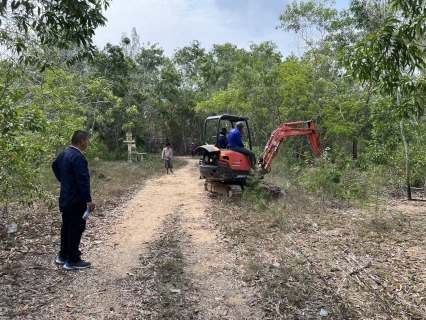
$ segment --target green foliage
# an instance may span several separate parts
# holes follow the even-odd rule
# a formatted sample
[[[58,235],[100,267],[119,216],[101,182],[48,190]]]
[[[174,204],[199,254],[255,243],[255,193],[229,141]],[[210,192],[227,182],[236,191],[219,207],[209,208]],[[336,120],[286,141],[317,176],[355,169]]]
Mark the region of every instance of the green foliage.
[[[305,137],[287,139],[273,165],[273,171],[289,179],[282,184],[292,183],[301,175],[300,182],[309,190],[325,197],[352,201],[357,198],[367,199],[369,190],[381,190],[379,179],[384,176],[391,186],[400,187],[407,153],[411,155],[415,185],[422,186],[426,176],[424,105],[425,82],[421,74],[425,62],[422,46],[424,26],[424,8],[415,1],[393,0],[393,12],[381,1],[354,0],[345,12],[337,12],[329,1],[292,2],[279,17],[281,30],[297,32],[305,45],[302,57],[290,56],[283,59],[274,42],[251,44],[249,49],[227,43],[205,50],[198,41],[176,50],[172,58],[164,57],[164,50],[157,44],[140,44],[135,28],[129,39],[125,34],[118,45],[108,44],[90,64],[83,60],[73,65],[73,69],[53,67],[42,73],[16,59],[20,57],[28,62],[64,66],[68,57],[89,57],[93,52],[91,38],[95,27],[105,23],[102,15],[94,16],[102,4],[107,6],[109,1],[65,1],[52,3],[37,1],[2,1],[0,8],[1,27],[0,40],[12,55],[0,64],[1,124],[2,178],[7,177],[3,199],[18,194],[33,196],[42,189],[34,170],[41,161],[49,162],[69,144],[72,133],[78,129],[90,131],[92,138],[87,157],[92,160],[122,158],[126,152],[123,142],[126,131],[131,131],[139,151],[159,152],[166,142],[171,142],[176,154],[185,154],[191,142],[201,142],[203,122],[206,116],[227,113],[248,117],[253,131],[253,149],[258,157],[272,133],[282,123],[311,119],[315,121],[325,145],[333,148],[332,161],[322,166],[315,158]],[[268,198],[260,185],[250,182],[245,196],[262,210],[269,210]],[[402,116],[407,145],[405,149],[401,133],[400,120]],[[346,70],[341,66],[342,48],[353,45],[344,52]],[[21,177],[28,180],[28,185],[20,191]],[[354,78],[348,77],[347,70],[353,72]],[[372,183],[369,174],[378,181]],[[40,29],[42,22],[46,28]]]
[[[41,185],[37,184],[38,167],[43,160],[43,155],[46,149],[44,135],[46,132],[47,121],[43,113],[34,105],[27,105],[22,91],[18,87],[4,92],[3,99],[0,99],[0,204],[6,211],[12,200],[14,204],[18,203],[31,204],[35,200],[46,195]]]
[[[297,33],[307,34],[308,29],[315,28],[318,30],[324,29],[328,31],[332,30],[331,28],[333,19],[337,14],[337,10],[326,6],[332,4],[332,1],[315,1],[317,0],[301,2],[294,0],[291,4],[287,5],[284,13],[278,17],[282,24],[277,28],[281,28],[287,31],[293,30]]]
[[[103,51],[96,54],[96,59],[94,65],[97,69],[96,76],[101,77],[107,79],[112,86],[112,90],[114,94],[119,97],[124,97],[128,91],[129,83],[129,70],[132,65],[132,61],[126,58],[121,47],[112,45],[108,43]]]
[[[92,38],[96,28],[105,25],[106,19],[101,12],[109,6],[109,0],[88,0],[80,1],[72,0],[50,1],[31,1],[27,0],[17,1],[2,0],[0,4],[0,30],[5,32],[0,32],[0,40],[7,36],[8,32],[16,35],[10,38],[11,42],[9,49],[14,51],[22,57],[23,61],[34,63],[41,62],[44,69],[46,65],[42,60],[34,60],[35,55],[22,55],[28,48],[24,41],[26,36],[36,37],[39,44],[62,49],[69,49],[73,46],[78,47],[79,51],[66,62],[71,64],[84,58],[92,58],[96,48],[93,44]]]
[[[280,97],[281,103],[279,110],[281,114],[281,118],[288,122],[304,120],[317,119],[320,113],[319,105],[315,101],[313,93],[315,92],[312,80],[313,74],[312,65],[307,61],[287,60],[278,67],[279,76],[278,80],[280,85],[281,91]]]
[[[192,41],[192,46],[186,46],[176,51],[173,57],[173,61],[177,66],[177,68],[181,75],[184,80],[184,86],[188,86],[190,89],[194,86],[203,86],[202,77],[203,70],[205,70],[207,62],[206,61],[206,53],[204,48],[202,48],[200,42],[196,41]]]
[[[366,150],[368,158],[374,163],[388,165],[394,161],[395,150],[402,147],[402,143],[398,124],[398,120],[395,113],[389,113],[388,107],[391,102],[389,99],[378,99],[372,104],[370,120],[372,125],[371,136],[372,139],[368,142]]]
[[[64,147],[70,144],[70,140],[74,131],[79,130],[84,130],[92,132],[96,129],[102,134],[98,135],[101,139],[113,132],[115,123],[120,122],[129,121],[129,118],[123,110],[123,106],[120,99],[113,95],[111,87],[106,80],[102,79],[91,80],[82,78],[74,74],[69,74],[63,69],[54,68],[45,73],[43,86],[35,86],[30,89],[36,102],[45,113],[49,121],[46,134],[51,137],[46,145],[52,153],[57,155]]]
[[[313,168],[304,171],[300,177],[300,181],[307,190],[321,197],[339,197],[339,188],[340,174],[336,167],[332,165],[327,166],[322,168],[322,167]]]
[[[271,194],[267,187],[260,182],[258,175],[253,174],[247,181],[246,186],[244,186],[244,190],[242,198],[245,201],[257,204],[257,207],[260,212],[262,212],[268,208],[268,201],[271,200]]]
[[[398,181],[392,175],[387,167],[379,165],[370,165],[363,168],[360,162],[350,157],[342,150],[335,156],[335,163],[324,163],[323,165],[305,169],[299,173],[298,181],[302,185],[309,191],[325,200],[332,200],[352,202],[360,204],[369,202],[373,200],[377,202],[383,197],[388,194],[392,187],[399,187]]]
[[[394,0],[391,4],[393,15],[387,18],[382,27],[354,46],[346,50],[345,66],[352,72],[353,76],[365,83],[377,85],[383,95],[392,97],[395,102],[391,107],[398,116],[407,118],[411,115],[420,116],[424,114],[426,102],[426,83],[423,77],[418,77],[417,70],[423,70],[425,66],[425,54],[423,48],[423,39],[425,28],[426,11],[424,6],[421,2],[413,0],[404,1]]]
[[[86,152],[85,153],[85,157],[90,161],[100,161],[98,160],[109,161],[116,160],[120,156],[117,154],[109,151],[107,146],[104,144],[99,135],[99,133],[95,132],[90,138],[90,146]],[[126,157],[122,157],[123,160]]]
[[[9,201],[30,203],[38,198],[50,199],[44,189],[42,183],[38,178],[38,169],[41,163],[50,163],[57,154],[70,144],[71,136],[75,130],[81,129],[90,131],[104,121],[111,122],[105,109],[119,103],[102,80],[90,81],[84,80],[59,68],[53,68],[42,75],[36,74],[35,81],[31,82],[26,78],[22,77],[19,67],[3,62],[0,76],[6,80],[3,89],[3,97],[0,101],[1,114],[0,118],[1,140],[0,144],[1,158],[0,164],[1,198],[7,205]]]
[[[85,107],[79,104],[78,97],[80,90],[81,82],[79,78],[73,75],[67,75],[65,71],[61,69],[52,69],[45,73],[44,86],[35,85],[30,88],[34,102],[46,116],[49,124],[46,128],[46,136],[50,137],[46,143],[46,148],[54,154],[58,154],[59,150],[70,144],[71,137],[74,131],[80,129],[86,129],[86,118],[84,114]]]
[[[391,99],[377,99],[372,105],[370,121],[372,125],[371,138],[367,143],[364,156],[368,161],[374,165],[385,165],[394,173],[394,177],[403,176],[403,174],[406,158],[405,150],[402,141],[398,118],[398,114],[394,113],[389,113],[388,106]],[[411,171],[415,176],[415,184],[420,187],[422,186],[425,174],[425,154],[424,150],[425,128],[425,123],[424,118],[420,119],[411,118],[404,121],[404,125],[407,141],[410,147],[410,165],[415,169]],[[400,186],[402,185],[399,181],[396,185]]]

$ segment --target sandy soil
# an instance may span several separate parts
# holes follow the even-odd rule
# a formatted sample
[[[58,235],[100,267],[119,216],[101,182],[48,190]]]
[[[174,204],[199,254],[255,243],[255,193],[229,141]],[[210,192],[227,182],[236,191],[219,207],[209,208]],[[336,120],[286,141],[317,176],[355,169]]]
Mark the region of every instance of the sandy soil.
[[[134,318],[129,310],[128,295],[123,292],[123,281],[131,281],[136,269],[141,268],[140,256],[145,252],[147,247],[163,233],[162,225],[171,214],[178,214],[181,222],[179,227],[186,234],[183,252],[186,262],[185,272],[197,289],[197,306],[199,318],[206,319],[241,319],[253,317],[258,313],[246,304],[244,282],[235,277],[236,268],[235,259],[222,247],[224,243],[205,211],[211,200],[204,190],[203,181],[199,179],[197,159],[188,159],[187,165],[171,174],[149,181],[122,209],[122,217],[107,230],[102,230],[103,234],[96,236],[97,240],[89,245],[83,241],[82,248],[89,248],[82,258],[92,262],[92,268],[79,271],[63,271],[63,280],[60,284],[64,293],[54,305],[46,306],[45,310],[50,313],[48,318],[75,319]]]

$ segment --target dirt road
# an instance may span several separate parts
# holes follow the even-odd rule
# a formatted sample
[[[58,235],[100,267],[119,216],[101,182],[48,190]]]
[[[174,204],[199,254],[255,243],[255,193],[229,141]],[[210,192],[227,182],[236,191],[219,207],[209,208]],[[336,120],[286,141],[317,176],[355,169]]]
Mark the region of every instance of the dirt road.
[[[251,310],[246,301],[247,293],[244,282],[238,276],[238,266],[231,255],[225,248],[220,233],[211,222],[206,207],[211,206],[211,198],[204,192],[203,181],[198,178],[197,160],[189,159],[187,165],[171,174],[149,181],[122,209],[121,218],[113,222],[107,230],[99,230],[103,233],[95,235],[95,240],[90,242],[83,236],[84,259],[92,262],[93,268],[81,271],[69,272],[59,270],[63,278],[59,285],[58,295],[52,299],[52,305],[41,308],[47,318],[68,319],[116,319],[135,318],[146,319],[160,317],[214,319],[233,319],[256,318],[257,310]],[[172,312],[161,310],[167,306],[171,308]],[[181,266],[181,270],[175,273],[177,265]]]

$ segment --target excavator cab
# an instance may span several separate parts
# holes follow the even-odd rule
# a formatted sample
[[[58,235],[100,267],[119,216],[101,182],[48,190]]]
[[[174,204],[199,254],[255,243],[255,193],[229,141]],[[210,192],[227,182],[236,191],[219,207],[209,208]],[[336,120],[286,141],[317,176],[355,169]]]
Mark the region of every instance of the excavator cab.
[[[242,192],[242,186],[250,174],[250,162],[247,156],[235,151],[224,148],[219,148],[218,144],[220,133],[224,128],[228,132],[235,128],[237,122],[241,121],[245,124],[243,138],[245,141],[246,148],[252,149],[252,138],[248,118],[230,115],[220,115],[208,117],[205,121],[203,134],[204,145],[198,147],[195,152],[201,155],[199,164],[200,174],[200,178],[205,179],[205,186],[206,190],[217,192],[230,196]]]
[[[245,125],[245,133],[248,145],[251,150],[251,143],[251,133],[248,121],[250,119],[244,117],[229,115],[219,115],[217,116],[212,116],[207,118],[204,123],[204,129],[203,133],[204,141],[205,145],[213,145],[218,147],[217,143],[219,139],[220,133],[222,129],[226,129],[228,132],[234,128],[235,128],[237,122],[242,121]]]

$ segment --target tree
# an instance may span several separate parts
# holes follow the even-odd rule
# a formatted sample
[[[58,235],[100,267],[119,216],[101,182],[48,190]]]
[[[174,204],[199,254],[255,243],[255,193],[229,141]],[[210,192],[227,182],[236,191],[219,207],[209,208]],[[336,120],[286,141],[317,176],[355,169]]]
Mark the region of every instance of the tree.
[[[111,152],[119,152],[122,142],[118,143],[123,125],[128,119],[121,99],[113,95],[112,86],[107,80],[100,78],[94,79],[82,78],[74,74],[67,73],[64,69],[53,68],[47,71],[41,83],[32,88],[32,98],[44,113],[49,121],[49,126],[46,127],[46,135],[50,137],[46,147],[49,151],[48,156],[58,154],[63,148],[69,144],[69,140],[75,130],[84,129],[91,133],[97,132],[102,142],[106,144]],[[119,130],[115,129],[118,124]]]
[[[197,41],[193,41],[190,46],[186,46],[182,48],[177,49],[173,57],[173,61],[182,75],[185,86],[192,89],[196,90],[203,86],[202,71],[202,67],[206,61],[206,56],[205,49],[201,47],[201,43]]]
[[[377,0],[351,0],[349,9],[340,12],[330,7],[333,2],[312,0],[307,2],[294,2],[286,7],[285,11],[280,17],[281,24],[278,28],[288,31],[292,30],[298,34],[305,43],[307,50],[302,58],[311,64],[313,71],[311,79],[311,85],[314,102],[319,108],[326,140],[338,142],[342,145],[351,144],[353,159],[358,157],[359,142],[368,136],[370,128],[368,119],[370,112],[370,103],[374,100],[373,87],[369,84],[362,84],[346,76],[346,72],[341,63],[341,50],[347,46],[355,43],[381,26],[386,12],[386,5]]]
[[[301,37],[308,49],[307,51],[315,51],[321,49],[321,43],[333,29],[333,24],[337,17],[337,10],[329,7],[333,2],[329,0],[322,1],[316,0],[312,0],[305,2],[301,2],[294,0],[291,4],[287,5],[284,13],[279,16],[279,21],[281,21],[281,25],[277,27],[286,31],[293,31]],[[301,50],[304,52],[307,50]]]
[[[424,47],[424,36],[426,29],[426,9],[423,2],[415,0],[395,0],[390,3],[393,14],[385,20],[384,26],[352,47],[348,47],[346,54],[346,66],[352,73],[355,78],[376,88],[386,97],[390,98],[392,102],[389,107],[390,111],[398,115],[401,136],[404,142],[406,158],[407,199],[411,199],[409,146],[406,140],[404,120],[414,116],[419,117],[424,115],[426,100],[426,82],[421,72],[426,66]]]
[[[39,106],[25,96],[27,92],[28,82],[20,76],[22,70],[3,60],[0,64],[0,76],[9,80],[1,86],[0,96],[0,205],[6,212],[12,198],[22,203],[29,204],[33,200],[46,195],[43,191],[40,185],[36,183],[38,170],[42,160],[42,155],[46,149],[42,134],[46,132],[47,123],[46,118]]]
[[[161,147],[165,148],[162,140],[164,124],[160,115],[162,111],[163,103],[161,97],[161,93],[157,89],[161,80],[161,72],[168,60],[164,55],[164,50],[157,44],[152,44],[148,42],[142,44],[139,51],[135,56],[134,60],[136,67],[130,74],[131,80],[131,85],[130,90],[131,96],[135,99],[134,104],[138,106],[139,113],[137,117],[134,117],[135,123],[135,127],[138,131],[139,140],[138,143],[151,151],[158,151]]]
[[[395,102],[400,99],[399,103],[392,106],[393,110],[402,117],[408,117],[412,115],[422,116],[425,112],[426,92],[426,82],[420,71],[426,67],[424,48],[424,34],[426,30],[426,10],[422,2],[414,0],[395,0],[390,4],[394,14],[386,20],[384,26],[361,41],[346,50],[346,68],[352,72],[353,76],[363,82],[378,87],[383,95],[392,97]]]
[[[126,56],[131,56],[129,57],[133,58],[139,53],[140,49],[140,41],[139,43],[140,37],[138,33],[137,34],[136,28],[133,28],[131,32],[131,38],[127,37],[127,33],[123,33],[121,39],[121,45],[123,49]]]

